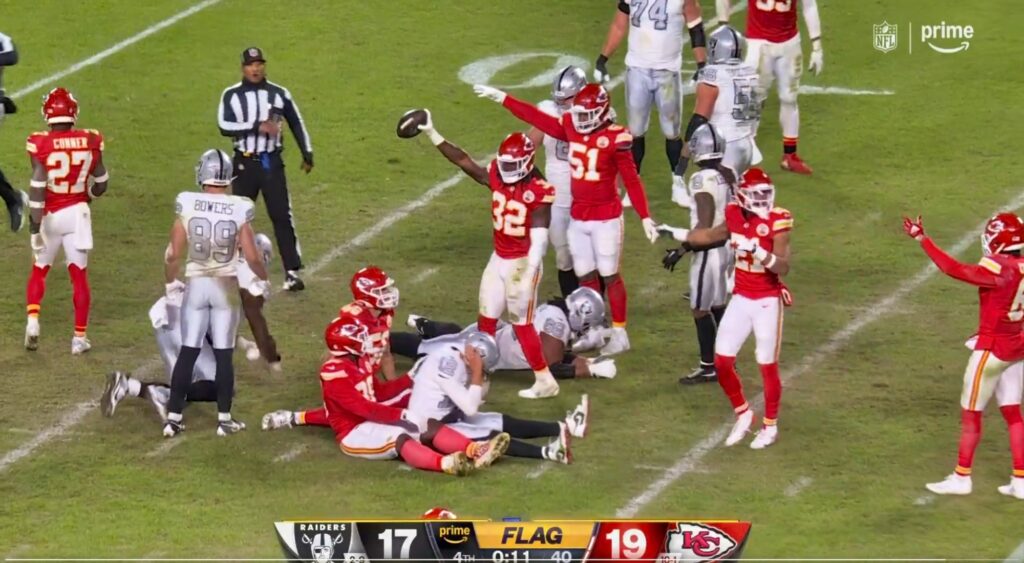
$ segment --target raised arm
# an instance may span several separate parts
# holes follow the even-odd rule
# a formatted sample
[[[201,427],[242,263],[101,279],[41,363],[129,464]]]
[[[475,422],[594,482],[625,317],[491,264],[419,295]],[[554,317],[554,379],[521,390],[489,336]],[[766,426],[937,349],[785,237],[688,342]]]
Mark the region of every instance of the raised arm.
[[[922,220],[919,215],[915,221],[904,216],[903,227],[906,234],[918,241],[925,252],[940,271],[953,278],[980,287],[996,287],[1000,282],[999,274],[1001,267],[997,262],[984,257],[979,264],[975,265],[961,263],[941,249],[925,234]]]
[[[608,30],[605,42],[597,58],[593,75],[595,80],[600,83],[607,82],[610,78],[610,74],[607,69],[607,60],[614,54],[624,37],[627,35],[629,26],[629,16],[630,6],[628,1],[624,0],[620,0],[618,4],[617,9]]]
[[[427,134],[433,144],[446,158],[479,184],[489,187],[489,174],[486,168],[480,165],[467,153],[459,147],[447,141],[444,137],[440,135],[434,127],[430,110],[426,110],[427,118],[425,123],[418,126],[420,130]]]

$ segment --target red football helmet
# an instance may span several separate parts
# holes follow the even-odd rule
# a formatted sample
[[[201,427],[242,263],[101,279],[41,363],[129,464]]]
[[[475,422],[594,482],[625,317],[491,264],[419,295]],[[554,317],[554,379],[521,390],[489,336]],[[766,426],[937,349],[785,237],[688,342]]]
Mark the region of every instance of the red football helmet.
[[[737,200],[744,209],[766,220],[774,206],[774,187],[770,178],[761,168],[753,167],[745,172],[741,178],[737,192]]]
[[[996,215],[988,221],[982,234],[982,243],[984,255],[988,255],[1018,251],[1024,248],[1024,223],[1016,214],[1004,212]]]
[[[373,345],[368,327],[357,318],[350,315],[342,315],[331,322],[326,328],[324,337],[326,345],[331,355],[336,356],[352,355],[357,356],[369,355],[374,352]]]
[[[574,127],[577,132],[584,134],[590,133],[597,129],[609,119],[611,104],[610,97],[607,90],[603,85],[595,83],[589,83],[577,93],[569,110]]]
[[[533,142],[523,133],[515,132],[506,137],[501,144],[497,154],[497,167],[503,182],[507,184],[515,184],[529,175],[534,167],[534,159],[536,148]]]
[[[399,292],[395,285],[395,281],[378,267],[372,265],[363,268],[354,274],[350,283],[350,288],[353,296],[356,300],[363,301],[378,309],[393,309],[397,307],[399,302]]]
[[[422,515],[420,519],[429,520],[453,520],[457,519],[457,515],[448,509],[441,507],[436,507],[429,510]]]
[[[78,115],[78,103],[72,94],[61,86],[50,91],[45,98],[41,110],[42,114],[45,120],[48,124],[71,123],[75,123]]]

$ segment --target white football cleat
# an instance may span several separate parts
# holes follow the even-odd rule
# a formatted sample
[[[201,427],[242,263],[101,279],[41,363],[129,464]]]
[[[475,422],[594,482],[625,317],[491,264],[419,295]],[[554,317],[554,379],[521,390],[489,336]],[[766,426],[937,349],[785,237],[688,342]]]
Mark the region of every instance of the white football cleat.
[[[216,431],[216,435],[222,437],[237,433],[245,429],[247,427],[243,422],[232,419],[225,421],[219,421],[218,426]]]
[[[749,409],[736,417],[738,418],[725,441],[726,446],[733,446],[743,439],[752,424],[754,415],[753,411]]]
[[[574,410],[567,413],[564,423],[571,435],[577,438],[584,438],[588,432],[590,411],[589,410],[589,398],[587,394],[582,394],[581,401]]]
[[[998,492],[1004,495],[1013,497],[1014,498],[1024,500],[1024,478],[1020,477],[1011,477],[1010,483],[1006,485],[998,487]]]
[[[170,394],[170,388],[157,385],[151,385],[146,387],[146,391],[147,397],[153,406],[162,421],[166,421],[168,411],[167,406],[169,402]]]
[[[573,460],[571,450],[571,437],[568,428],[565,424],[560,424],[560,431],[559,435],[543,448],[543,454],[545,459],[559,463],[566,464],[571,464]]]
[[[941,495],[969,495],[972,491],[972,482],[970,476],[964,476],[954,473],[946,477],[943,481],[926,484],[926,488],[933,493]]]
[[[600,352],[602,356],[609,356],[621,353],[630,350],[630,344],[628,336],[625,327],[613,327],[608,341]]]
[[[538,399],[554,397],[558,395],[560,388],[557,382],[553,378],[547,381],[537,381],[531,388],[518,391],[519,397],[527,399]]]
[[[775,443],[778,436],[778,429],[776,425],[772,425],[770,426],[763,426],[762,429],[757,432],[753,441],[751,442],[750,447],[756,450],[763,449]]]
[[[485,441],[478,441],[472,443],[467,453],[476,469],[481,469],[489,467],[503,455],[507,450],[512,437],[507,433],[503,432]]]
[[[172,438],[176,436],[185,430],[184,426],[181,422],[177,422],[169,420],[166,420],[163,429],[163,436],[167,438]]]
[[[671,200],[679,206],[687,209],[691,208],[693,204],[693,200],[686,187],[683,177],[672,174],[672,193]]]
[[[40,332],[40,324],[37,316],[28,316],[27,321],[25,335],[25,347],[27,350],[34,351],[38,349],[38,343]]]
[[[282,410],[278,410],[266,414],[263,416],[261,424],[262,430],[272,430],[282,428],[292,427],[294,418],[292,411]]]
[[[110,418],[114,413],[118,404],[128,393],[128,376],[124,372],[116,371],[107,375],[107,383],[101,398],[101,410],[103,415]]]
[[[92,346],[89,340],[84,336],[74,336],[71,343],[71,355],[80,355],[90,350]]]
[[[588,359],[588,367],[592,377],[611,379],[617,375],[617,369],[614,358],[600,358]]]

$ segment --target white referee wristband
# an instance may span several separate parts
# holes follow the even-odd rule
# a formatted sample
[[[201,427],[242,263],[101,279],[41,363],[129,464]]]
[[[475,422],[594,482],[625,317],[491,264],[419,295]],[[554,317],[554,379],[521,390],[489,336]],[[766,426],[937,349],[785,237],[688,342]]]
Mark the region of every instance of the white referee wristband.
[[[445,138],[436,131],[437,130],[432,128],[427,130],[427,134],[430,140],[434,146],[438,146],[445,142]]]
[[[47,187],[47,180],[30,180],[29,184],[31,188],[37,188],[42,189]]]

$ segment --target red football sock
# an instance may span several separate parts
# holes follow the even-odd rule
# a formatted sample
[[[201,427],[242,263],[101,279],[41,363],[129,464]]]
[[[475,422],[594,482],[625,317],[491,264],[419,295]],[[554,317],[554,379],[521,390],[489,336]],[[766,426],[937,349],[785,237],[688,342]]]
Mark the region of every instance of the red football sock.
[[[295,413],[295,424],[300,425],[330,426],[329,425],[326,408],[319,408]]]
[[[466,451],[471,442],[471,440],[459,432],[446,425],[441,427],[436,433],[432,441],[434,448],[438,451],[446,454]]]
[[[43,297],[45,293],[45,281],[51,266],[44,266],[42,267],[33,265],[27,285],[26,293],[27,311],[28,314],[38,314]]]
[[[779,368],[777,363],[759,365],[763,380],[765,404],[765,408],[764,425],[772,425],[776,424],[778,414],[782,391],[781,383],[779,373]]]
[[[442,456],[440,454],[419,442],[412,439],[406,439],[399,452],[399,456],[409,465],[415,468],[430,471],[440,472]]]
[[[1019,404],[1001,406],[1000,409],[1007,424],[1010,442],[1013,465],[1013,477],[1024,477],[1024,420],[1022,416]]]
[[[735,369],[735,357],[724,356],[715,354],[715,366],[718,376],[718,380],[721,387],[726,394],[733,407],[736,414],[742,414],[748,410],[749,406],[744,396],[742,388],[742,384]]]
[[[620,327],[625,326],[627,314],[627,296],[626,287],[621,276],[617,276],[612,282],[608,283],[606,287],[609,305],[613,322],[613,326]]]
[[[513,325],[513,330],[531,369],[536,372],[547,369],[547,364],[544,357],[540,338],[535,328],[531,323],[524,325]]]
[[[72,284],[73,290],[73,300],[75,315],[75,332],[76,336],[84,336],[86,332],[89,317],[91,298],[91,294],[88,279],[87,270],[74,264],[70,264],[68,269]]]
[[[592,289],[600,294],[604,293],[603,292],[601,283],[599,277],[593,277],[595,278],[583,280],[585,279],[581,279],[579,283],[581,287],[586,287]]]
[[[982,412],[963,409],[961,421],[961,436],[959,445],[958,464],[955,471],[958,475],[967,476],[971,475],[971,470],[974,454],[981,437],[982,429]]]
[[[478,316],[477,326],[479,330],[492,336],[496,336],[497,322],[498,319],[487,317],[483,315]]]

